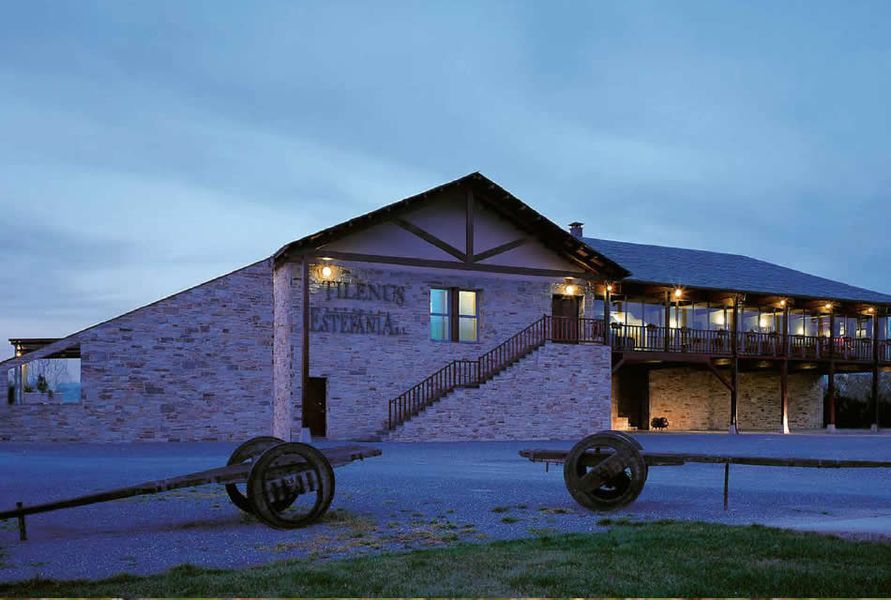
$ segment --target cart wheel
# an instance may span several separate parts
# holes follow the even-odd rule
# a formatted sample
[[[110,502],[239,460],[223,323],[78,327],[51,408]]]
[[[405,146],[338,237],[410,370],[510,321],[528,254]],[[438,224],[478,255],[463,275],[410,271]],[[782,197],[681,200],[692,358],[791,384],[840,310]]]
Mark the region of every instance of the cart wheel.
[[[248,494],[253,506],[253,513],[272,528],[291,529],[306,525],[318,519],[328,510],[334,496],[335,482],[333,470],[327,458],[314,447],[301,443],[284,443],[270,448],[253,463],[248,479]]]
[[[576,444],[568,453],[564,466],[564,481],[571,496],[584,507],[596,511],[612,510],[628,505],[638,497],[644,486],[648,473],[647,466],[639,450],[639,445],[636,440],[620,432],[606,431],[586,437]]]
[[[227,463],[227,467],[244,463],[252,463],[264,452],[273,446],[285,443],[284,440],[270,436],[259,436],[251,439],[243,443],[234,450]],[[238,484],[226,484],[225,489],[231,500],[239,509],[253,515],[253,506],[247,496],[245,482],[240,489]]]

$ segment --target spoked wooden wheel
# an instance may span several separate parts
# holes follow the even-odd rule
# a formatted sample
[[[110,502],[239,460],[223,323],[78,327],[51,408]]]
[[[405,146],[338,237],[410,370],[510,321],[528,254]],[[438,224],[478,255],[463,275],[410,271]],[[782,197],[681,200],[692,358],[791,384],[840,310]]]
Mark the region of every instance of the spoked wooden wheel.
[[[248,493],[255,515],[270,526],[281,529],[292,529],[306,525],[316,520],[326,512],[334,496],[335,484],[333,469],[325,456],[312,446],[300,443],[283,443],[269,449],[253,463],[248,479]]]
[[[259,436],[246,441],[235,449],[227,462],[227,467],[244,463],[252,463],[262,455],[265,451],[274,446],[285,443],[284,440],[270,436]],[[253,506],[247,496],[246,483],[240,486],[234,483],[225,485],[225,489],[231,500],[238,508],[247,513],[253,514]]]
[[[600,511],[612,510],[628,505],[638,497],[644,486],[648,473],[647,466],[640,452],[640,444],[629,436],[620,432],[607,431],[589,436],[579,441],[568,453],[564,466],[564,481],[569,492],[578,503],[591,510]]]

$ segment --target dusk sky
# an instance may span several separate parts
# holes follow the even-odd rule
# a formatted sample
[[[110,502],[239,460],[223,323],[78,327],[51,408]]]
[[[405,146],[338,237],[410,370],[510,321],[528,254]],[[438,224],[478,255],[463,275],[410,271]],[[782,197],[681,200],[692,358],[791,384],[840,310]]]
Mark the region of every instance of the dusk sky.
[[[480,171],[561,225],[583,220],[587,236],[741,253],[883,292],[891,292],[887,209],[891,203],[891,2],[482,2],[76,2],[27,0],[0,4],[0,251],[0,358],[12,354],[5,338],[64,335],[268,256],[288,241],[473,171]]]

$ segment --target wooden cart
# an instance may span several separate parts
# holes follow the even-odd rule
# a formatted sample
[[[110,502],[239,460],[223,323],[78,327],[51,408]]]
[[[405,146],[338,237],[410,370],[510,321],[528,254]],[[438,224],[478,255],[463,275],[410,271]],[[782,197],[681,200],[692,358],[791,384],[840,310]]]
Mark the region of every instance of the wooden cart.
[[[271,527],[282,529],[292,529],[314,522],[328,510],[334,495],[335,483],[333,468],[382,454],[378,448],[361,446],[342,446],[320,449],[301,443],[287,443],[278,438],[265,436],[251,439],[235,449],[225,466],[184,475],[32,506],[18,501],[15,509],[0,513],[0,520],[18,518],[20,539],[27,540],[25,517],[29,515],[127,498],[210,484],[223,484],[232,502],[241,510],[252,515]]]
[[[730,464],[777,467],[832,468],[891,468],[891,461],[847,460],[800,458],[782,458],[747,456],[646,452],[638,441],[626,433],[615,431],[604,431],[584,438],[569,450],[537,449],[520,450],[520,455],[534,462],[563,463],[564,481],[571,496],[582,506],[595,511],[609,511],[628,505],[638,497],[645,485],[650,467],[679,466],[689,463],[724,464],[724,510],[728,508]]]

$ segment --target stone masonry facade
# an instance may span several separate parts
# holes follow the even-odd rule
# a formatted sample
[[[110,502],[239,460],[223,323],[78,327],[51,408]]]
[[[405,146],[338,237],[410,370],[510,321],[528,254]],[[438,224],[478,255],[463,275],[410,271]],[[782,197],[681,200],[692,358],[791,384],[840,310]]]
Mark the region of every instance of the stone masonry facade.
[[[709,371],[686,368],[674,368],[649,371],[650,417],[668,417],[672,430],[727,430],[729,425],[730,395],[726,387]],[[781,430],[780,413],[780,381],[778,373],[762,372],[742,372],[739,377],[738,418],[740,431],[777,431]],[[791,430],[815,430],[823,427],[823,394],[819,374],[812,372],[799,372],[789,374],[789,426]]]
[[[609,428],[610,394],[610,350],[604,345],[548,343],[478,388],[464,388],[455,391],[396,429],[387,439],[394,441],[502,440],[574,439]]]
[[[310,265],[310,305],[312,314],[310,340],[310,376],[327,378],[327,432],[330,439],[371,437],[381,434],[386,429],[389,401],[455,359],[475,359],[550,312],[555,283],[553,278],[373,265],[366,263],[339,262],[333,285],[317,279],[319,264]],[[430,339],[430,288],[454,288],[477,290],[479,307],[479,341],[475,343],[439,342]],[[291,268],[291,311],[292,335],[291,353],[298,370],[301,349],[302,267]],[[391,323],[385,331],[345,332],[341,315],[360,315]],[[292,437],[302,428],[300,382],[299,377],[291,385]],[[387,288],[393,295],[372,298],[356,292],[362,284]],[[607,353],[598,359],[608,368],[610,357]],[[335,283],[351,283],[349,288],[340,287],[340,297]],[[607,402],[604,414],[604,422],[608,422],[609,406]],[[508,435],[489,429],[493,436]]]
[[[265,260],[73,335],[55,346],[80,344],[82,402],[69,404],[3,405],[0,409],[0,440],[113,442],[134,441],[237,440],[272,432],[272,346],[273,342],[272,261]]]
[[[304,265],[298,261],[273,265],[270,258],[70,336],[31,355],[33,359],[72,345],[81,347],[81,403],[0,405],[0,441],[130,441],[242,440],[259,434],[298,439],[302,428],[303,300]],[[321,262],[309,263],[309,376],[327,378],[327,431],[331,440],[387,436],[388,401],[455,359],[475,359],[551,311],[551,301],[561,282],[555,278],[339,261],[330,282],[317,277]],[[393,440],[573,438],[616,422],[615,403],[610,401],[610,350],[598,344],[548,344],[479,388],[457,390],[391,434]],[[650,372],[650,416],[667,416],[674,430],[726,430],[730,395],[712,373],[684,368]],[[480,337],[476,343],[437,342],[430,339],[430,288],[458,288],[478,291]],[[742,373],[740,379],[740,429],[745,430],[779,430],[779,382],[776,373]],[[817,374],[791,373],[789,425],[793,429],[816,429],[822,426],[822,391]],[[592,318],[593,298],[587,297],[581,310]]]
[[[75,334],[30,355],[32,360],[66,347],[80,346],[82,397],[80,404],[4,404],[0,410],[0,441],[149,441],[238,440],[269,433],[297,440],[301,430],[303,263],[283,263],[273,269],[272,260],[265,260]],[[310,265],[310,376],[327,378],[328,438],[351,439],[379,435],[386,427],[389,400],[454,359],[474,359],[551,311],[551,300],[560,283],[553,278],[373,265],[365,263],[338,263],[337,282],[354,286],[340,294],[316,276],[317,264]],[[543,373],[539,383],[549,390],[547,403],[533,409],[531,396],[522,400],[530,415],[526,426],[489,424],[478,429],[482,440],[514,436],[506,428],[522,430],[525,437],[548,437],[547,430],[588,431],[594,422],[606,426],[609,420],[609,378],[598,375],[609,370],[609,354],[605,347],[547,347],[533,361],[548,357],[570,363],[580,359],[585,365],[566,367],[561,377],[589,395],[590,404],[580,407],[581,396],[560,396],[550,373]],[[430,289],[434,287],[477,290],[479,306],[479,340],[475,343],[436,342],[430,339]],[[507,374],[487,386],[508,398],[530,385],[526,379],[512,392]],[[344,324],[357,315],[372,319],[366,332],[346,331]],[[372,284],[385,293],[380,297],[364,297],[356,284]],[[545,425],[543,405],[553,412],[554,421]],[[545,370],[558,373],[557,362],[549,362]],[[568,402],[566,411],[559,409],[561,397]]]

